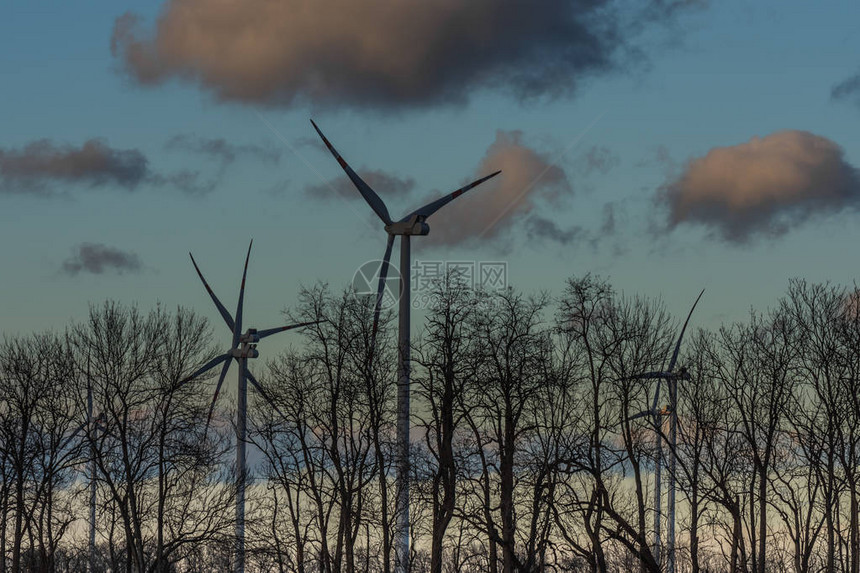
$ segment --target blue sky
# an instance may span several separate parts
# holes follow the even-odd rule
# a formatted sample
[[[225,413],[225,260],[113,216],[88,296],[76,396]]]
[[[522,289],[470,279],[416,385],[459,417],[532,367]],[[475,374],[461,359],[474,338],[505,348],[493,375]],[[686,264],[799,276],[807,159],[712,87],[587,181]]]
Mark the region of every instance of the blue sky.
[[[586,76],[572,95],[521,101],[500,88],[483,86],[468,90],[466,103],[391,108],[308,101],[293,103],[220,101],[206,85],[173,76],[156,86],[139,85],[109,48],[116,21],[125,12],[137,13],[146,31],[169,4],[112,2],[52,3],[34,1],[6,4],[0,13],[0,75],[3,79],[0,147],[7,155],[41,139],[76,148],[95,137],[117,150],[139,150],[152,172],[167,177],[185,171],[197,172],[200,185],[216,182],[210,192],[190,194],[169,183],[143,183],[130,190],[120,185],[48,181],[54,196],[11,191],[0,175],[0,231],[3,286],[0,327],[4,335],[64,326],[85,316],[88,303],[111,298],[148,307],[156,303],[191,306],[215,321],[217,316],[195,275],[187,254],[191,249],[211,284],[228,307],[234,306],[245,248],[254,239],[246,304],[246,322],[262,327],[280,324],[280,310],[295,303],[299,286],[324,281],[340,290],[364,261],[381,257],[386,237],[365,204],[336,196],[313,199],[305,189],[343,176],[333,158],[311,142],[315,135],[307,119],[313,116],[349,163],[415,181],[411,195],[385,195],[391,214],[403,213],[423,198],[454,189],[474,175],[500,131],[521,131],[522,143],[566,176],[566,191],[554,192],[536,184],[530,212],[514,210],[499,236],[444,245],[415,238],[412,255],[419,260],[507,261],[509,283],[526,291],[544,289],[560,294],[566,278],[591,272],[607,276],[620,291],[664,297],[670,310],[681,316],[702,287],[708,288],[696,320],[705,327],[743,318],[750,306],[762,308],[776,301],[792,276],[851,285],[857,275],[858,201],[853,187],[779,236],[754,235],[740,242],[724,239],[717,228],[695,219],[664,233],[666,206],[654,203],[657,191],[680,180],[690,159],[786,130],[809,132],[840,147],[845,166],[860,166],[860,107],[849,98],[833,99],[830,90],[860,70],[860,6],[855,2],[719,2],[681,10],[671,22],[646,28],[639,43],[645,58]],[[138,270],[66,273],[62,266],[82,243],[100,244],[138,257]],[[247,152],[223,167],[213,157],[165,145],[176,135],[276,150],[277,164]],[[566,243],[528,235],[529,217],[551,220],[562,230],[581,227],[582,233]],[[585,169],[585,155],[596,147],[610,160],[606,169]],[[612,205],[616,227],[594,247],[608,203]]]

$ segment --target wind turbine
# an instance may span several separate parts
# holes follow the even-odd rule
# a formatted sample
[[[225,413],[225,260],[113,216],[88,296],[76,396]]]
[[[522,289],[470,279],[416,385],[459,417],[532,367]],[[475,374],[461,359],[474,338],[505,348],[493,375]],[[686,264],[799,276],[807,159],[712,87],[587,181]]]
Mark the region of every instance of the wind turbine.
[[[213,359],[181,381],[180,385],[191,381],[223,363],[217,385],[210,406],[207,421],[207,429],[211,419],[214,407],[231,362],[235,360],[238,365],[238,400],[236,432],[237,436],[236,455],[237,476],[236,519],[235,529],[236,539],[236,554],[234,568],[235,573],[244,573],[244,527],[246,455],[247,389],[248,380],[264,398],[280,413],[280,411],[247,367],[248,358],[258,358],[257,344],[260,340],[274,334],[318,323],[318,321],[306,322],[263,330],[250,328],[242,334],[243,303],[246,277],[252,242],[251,240],[245,262],[236,313],[234,319],[216,296],[203,276],[193,256],[189,253],[196,271],[208,293],[228,327],[232,333],[232,341],[229,351]]]
[[[89,513],[88,536],[88,560],[87,573],[95,572],[95,564],[96,552],[95,547],[96,521],[96,456],[95,441],[97,437],[97,431],[104,421],[104,413],[93,418],[93,393],[90,374],[90,359],[87,355],[87,411],[86,420],[82,423],[64,440],[60,444],[59,450],[62,451],[88,427],[91,433],[88,432],[90,442],[89,473]]]
[[[466,192],[500,173],[498,171],[479,179],[416,210],[396,221],[392,219],[385,204],[375,191],[352,169],[331,144],[313,120],[310,121],[325,144],[367,203],[384,224],[388,239],[379,274],[378,290],[374,313],[371,340],[371,357],[373,352],[387,273],[395,236],[401,236],[400,261],[400,284],[398,342],[398,392],[396,440],[398,444],[396,510],[397,521],[395,536],[396,541],[395,570],[401,573],[409,573],[409,477],[410,461],[409,457],[410,377],[410,297],[411,237],[430,234],[427,219],[448,203]]]
[[[675,573],[675,507],[676,473],[677,420],[677,380],[689,381],[691,378],[686,368],[675,369],[684,334],[693,312],[704,293],[703,288],[691,308],[679,334],[667,370],[643,373],[629,377],[631,379],[657,379],[657,384],[652,410],[638,413],[630,418],[631,419],[652,415],[656,434],[655,493],[655,560],[660,564],[660,530],[661,492],[660,476],[662,461],[661,428],[660,418],[668,414],[670,418],[670,455],[668,505],[668,516],[667,565],[668,573]],[[670,404],[661,410],[657,409],[661,380],[666,380],[669,392]]]

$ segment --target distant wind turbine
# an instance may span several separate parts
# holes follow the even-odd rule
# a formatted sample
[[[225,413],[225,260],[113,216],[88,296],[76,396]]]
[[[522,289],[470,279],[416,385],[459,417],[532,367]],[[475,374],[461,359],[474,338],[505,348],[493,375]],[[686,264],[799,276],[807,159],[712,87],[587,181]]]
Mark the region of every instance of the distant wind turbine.
[[[236,537],[236,554],[234,568],[235,573],[244,573],[244,523],[246,470],[247,381],[249,381],[263,397],[279,413],[281,412],[249,370],[247,364],[249,358],[256,358],[260,355],[256,349],[257,343],[262,339],[277,333],[319,323],[319,321],[306,322],[263,330],[250,328],[242,334],[243,303],[246,277],[251,248],[252,240],[245,261],[235,319],[230,314],[213,292],[190,253],[193,265],[204,286],[232,334],[232,341],[229,351],[215,358],[181,381],[180,385],[188,382],[204,374],[218,365],[223,364],[216,388],[211,402],[207,419],[207,429],[210,422],[215,404],[231,362],[235,360],[238,365],[238,400],[236,432],[237,436],[236,455],[237,476],[236,521],[235,527]]]
[[[96,569],[95,560],[96,554],[95,550],[96,518],[96,451],[95,446],[98,430],[104,423],[105,418],[103,413],[93,418],[93,393],[90,372],[90,358],[88,354],[86,371],[87,381],[87,403],[86,420],[82,423],[61,442],[58,449],[62,452],[83,431],[89,428],[88,434],[90,444],[89,451],[89,512],[88,535],[88,564],[87,569],[88,573],[93,573]]]
[[[396,236],[401,236],[400,263],[400,284],[398,346],[398,377],[397,438],[398,448],[396,510],[397,522],[395,537],[396,542],[395,570],[400,573],[409,573],[409,473],[410,361],[410,300],[411,236],[429,235],[428,218],[445,205],[466,192],[500,173],[498,171],[477,180],[414,211],[397,221],[392,219],[385,204],[375,191],[352,169],[331,144],[316,124],[311,120],[313,126],[325,144],[367,203],[384,224],[388,239],[379,274],[378,290],[374,312],[371,340],[371,357],[375,346],[375,342],[384,290],[392,248]]]
[[[680,332],[667,369],[663,371],[648,372],[628,377],[632,379],[657,379],[655,398],[651,410],[638,413],[630,418],[631,419],[652,415],[656,436],[655,489],[655,561],[660,564],[660,537],[661,491],[660,476],[662,461],[661,428],[660,418],[668,414],[670,418],[670,454],[668,508],[667,573],[675,573],[675,515],[677,423],[677,380],[691,380],[688,370],[683,367],[675,371],[683,337],[693,312],[705,291],[703,288],[689,312]],[[657,409],[661,380],[666,380],[670,398],[670,404],[661,410]]]

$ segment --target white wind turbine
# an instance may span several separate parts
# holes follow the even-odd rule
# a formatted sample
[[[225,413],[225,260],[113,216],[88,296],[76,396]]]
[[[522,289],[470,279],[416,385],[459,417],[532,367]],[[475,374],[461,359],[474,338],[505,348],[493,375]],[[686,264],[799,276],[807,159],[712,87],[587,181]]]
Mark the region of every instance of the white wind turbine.
[[[192,255],[192,263],[213,302],[232,333],[232,341],[229,351],[213,359],[189,376],[182,380],[181,385],[204,374],[218,365],[223,364],[216,388],[210,405],[207,423],[208,427],[217,398],[230,365],[235,360],[238,365],[238,398],[236,436],[237,441],[236,448],[237,485],[235,534],[236,540],[234,573],[244,573],[244,521],[246,474],[247,381],[250,381],[263,398],[273,406],[276,411],[280,411],[247,367],[248,359],[258,357],[259,353],[256,349],[257,343],[262,339],[277,333],[319,323],[317,321],[307,322],[263,330],[250,328],[242,334],[243,303],[246,277],[252,242],[251,240],[245,262],[236,313],[234,319],[216,296],[203,276]]]
[[[411,236],[429,235],[428,218],[441,208],[464,193],[500,173],[496,171],[432,202],[410,213],[396,221],[392,219],[385,204],[375,191],[349,166],[324,135],[314,121],[310,121],[327,147],[365,200],[384,224],[388,239],[380,270],[377,297],[374,312],[371,345],[371,357],[374,348],[381,306],[392,248],[396,236],[401,236],[400,263],[400,283],[398,345],[397,441],[398,445],[396,506],[395,559],[395,570],[400,573],[408,573],[410,536],[409,525],[409,477],[410,461],[409,457],[410,399],[410,279],[411,257],[410,242]]]
[[[668,367],[665,371],[648,372],[628,377],[632,379],[657,379],[657,384],[652,408],[630,417],[632,419],[648,416],[652,416],[655,432],[655,541],[654,558],[659,566],[661,559],[661,539],[660,535],[662,498],[661,494],[662,440],[661,418],[666,415],[670,415],[670,457],[669,474],[668,513],[667,566],[668,573],[675,573],[675,514],[677,419],[677,380],[691,380],[690,375],[685,367],[675,370],[683,337],[691,316],[703,294],[703,288],[691,308],[679,334]],[[666,380],[669,393],[670,403],[662,409],[658,409],[661,380]]]

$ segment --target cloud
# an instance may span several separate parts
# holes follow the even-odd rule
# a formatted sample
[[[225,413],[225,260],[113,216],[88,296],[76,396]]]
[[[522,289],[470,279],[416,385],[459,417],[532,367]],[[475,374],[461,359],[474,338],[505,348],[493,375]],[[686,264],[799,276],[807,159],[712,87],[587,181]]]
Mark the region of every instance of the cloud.
[[[689,161],[681,175],[658,191],[657,201],[668,210],[667,230],[684,223],[702,225],[728,242],[745,243],[758,236],[778,236],[815,215],[831,214],[860,206],[860,177],[857,170],[845,160],[842,148],[828,139],[808,132],[788,130],[778,132],[734,146],[714,148],[703,157]]]
[[[831,93],[832,99],[841,100],[851,100],[860,107],[860,71],[858,73],[841,82],[832,88]]]
[[[153,173],[148,177],[147,182],[156,187],[168,187],[176,189],[190,196],[200,196],[208,194],[215,189],[219,182],[217,178],[203,181],[201,175],[198,171],[186,170],[165,174],[161,174]]]
[[[394,174],[379,170],[363,168],[356,171],[362,179],[382,197],[407,194],[415,187],[415,181],[411,178],[402,178]],[[304,190],[305,194],[314,199],[321,200],[329,200],[336,196],[356,200],[361,199],[361,195],[345,174],[320,184],[307,185]]]
[[[139,258],[136,254],[124,251],[101,244],[91,243],[82,243],[75,248],[73,256],[66,260],[62,265],[62,271],[68,275],[75,276],[82,272],[100,275],[111,271],[120,274],[127,272],[139,272],[142,268]]]
[[[576,162],[580,172],[584,176],[588,176],[596,172],[602,175],[606,175],[614,168],[620,164],[620,158],[606,146],[592,146],[578,158]]]
[[[484,176],[497,170],[502,170],[501,174],[452,202],[429,221],[431,229],[430,240],[437,244],[452,244],[464,241],[495,238],[533,210],[540,199],[556,204],[564,196],[572,194],[573,189],[564,170],[554,164],[543,154],[525,145],[521,131],[499,131],[474,174],[473,179]]]
[[[565,245],[571,244],[574,240],[581,239],[585,236],[585,230],[579,226],[573,226],[566,230],[562,229],[557,223],[547,218],[539,216],[533,216],[528,219],[526,223],[526,230],[528,238],[534,240],[548,240]]]
[[[221,138],[206,138],[185,134],[173,136],[165,145],[166,149],[185,151],[205,155],[217,160],[223,168],[232,163],[240,156],[250,157],[271,164],[278,164],[282,155],[280,150],[268,145],[246,144],[232,144]]]
[[[143,185],[158,187],[174,187],[186,193],[195,194],[208,192],[214,187],[214,183],[201,183],[197,172],[187,171],[165,174],[154,172],[149,166],[149,161],[141,151],[134,149],[117,149],[100,139],[90,139],[79,147],[54,143],[46,138],[29,143],[20,149],[0,149],[0,193],[11,193],[35,195],[49,197],[57,194],[57,188],[69,185],[81,185],[93,188],[100,187],[117,186],[132,191]]]
[[[550,241],[565,246],[587,244],[592,250],[597,251],[605,244],[617,238],[616,219],[616,205],[612,201],[603,205],[602,212],[602,221],[598,230],[587,229],[579,225],[573,225],[565,229],[551,219],[537,215],[533,215],[526,220],[525,228],[528,239],[535,241]],[[617,254],[622,251],[618,244],[614,244],[613,251]]]
[[[145,181],[149,172],[147,159],[139,150],[116,150],[100,139],[90,139],[79,147],[55,144],[46,138],[28,144],[22,149],[0,149],[0,191],[10,193],[24,193],[46,195],[52,194],[48,183],[74,183],[97,187],[111,184],[133,189]]]
[[[627,67],[632,58],[640,58],[645,48],[635,43],[645,30],[673,19],[679,11],[703,2],[657,0],[638,10],[616,0],[426,0],[418,3],[399,0],[280,0],[167,0],[152,31],[143,30],[138,16],[128,13],[115,20],[110,46],[122,69],[137,84],[154,86],[174,78],[198,85],[221,100],[281,106],[310,102],[321,105],[384,109],[466,102],[471,94],[484,88],[505,91],[520,99],[569,96],[588,78]]]

